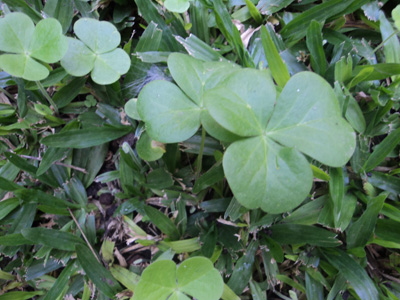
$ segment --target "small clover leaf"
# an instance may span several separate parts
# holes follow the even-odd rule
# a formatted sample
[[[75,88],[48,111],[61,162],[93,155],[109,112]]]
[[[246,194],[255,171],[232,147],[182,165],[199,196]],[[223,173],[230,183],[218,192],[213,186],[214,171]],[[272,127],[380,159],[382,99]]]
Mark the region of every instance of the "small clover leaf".
[[[17,12],[11,13],[0,19],[0,50],[7,53],[0,55],[0,68],[12,75],[17,77],[21,77],[27,80],[38,81],[46,78],[49,74],[48,68],[39,62],[50,63],[54,63],[58,61],[63,57],[67,50],[68,44],[67,39],[62,33],[62,28],[59,22],[55,19],[50,18],[39,21],[35,27],[33,21],[26,15],[22,13]]]
[[[190,5],[190,4],[189,0],[166,0],[164,3],[165,6],[169,11],[179,13],[183,13],[189,9]]]
[[[95,83],[104,85],[113,83],[119,79],[121,75],[127,73],[130,67],[130,59],[128,55],[124,50],[117,48],[121,40],[120,34],[113,24],[105,21],[100,21],[88,18],[80,18],[74,25],[74,29],[76,36],[80,39],[68,38],[68,42],[69,46],[66,54],[61,61],[61,64],[68,73],[74,76],[83,76],[91,72],[91,77]]]
[[[156,299],[160,300],[175,299],[191,299],[192,297],[198,300],[218,300],[222,296],[224,285],[222,278],[218,271],[214,268],[212,263],[209,259],[202,257],[194,257],[183,261],[177,269],[175,262],[167,260],[163,260],[155,262],[145,269],[137,286],[134,293],[133,300],[151,300]]]

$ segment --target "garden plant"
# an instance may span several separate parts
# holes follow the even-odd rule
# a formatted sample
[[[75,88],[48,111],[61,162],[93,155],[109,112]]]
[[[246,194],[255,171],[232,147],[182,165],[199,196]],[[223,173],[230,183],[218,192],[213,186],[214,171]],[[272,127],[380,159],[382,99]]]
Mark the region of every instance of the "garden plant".
[[[141,300],[238,300],[243,299],[326,300],[400,300],[400,5],[390,0],[164,0],[0,0],[0,300],[122,299]]]

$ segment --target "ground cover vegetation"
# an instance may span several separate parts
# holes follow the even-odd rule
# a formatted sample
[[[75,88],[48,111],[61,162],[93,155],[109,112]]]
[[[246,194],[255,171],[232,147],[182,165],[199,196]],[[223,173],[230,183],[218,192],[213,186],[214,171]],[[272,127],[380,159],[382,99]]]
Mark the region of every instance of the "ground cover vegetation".
[[[400,136],[399,102],[400,98],[400,8],[395,1],[347,0],[215,0],[134,0],[0,0],[0,300],[113,299],[153,300],[326,299],[389,300],[400,299],[400,168],[399,164]]]

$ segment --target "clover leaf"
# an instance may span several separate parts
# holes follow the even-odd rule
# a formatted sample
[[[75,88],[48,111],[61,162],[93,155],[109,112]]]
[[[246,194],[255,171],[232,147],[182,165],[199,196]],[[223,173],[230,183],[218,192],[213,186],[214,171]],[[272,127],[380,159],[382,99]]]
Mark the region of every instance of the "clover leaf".
[[[154,81],[145,86],[139,95],[137,105],[137,111],[141,119],[146,123],[147,133],[151,139],[165,143],[181,142],[189,138],[202,126],[212,136],[223,141],[232,142],[224,154],[223,165],[226,178],[236,199],[244,206],[250,209],[260,208],[271,213],[280,213],[293,209],[305,199],[311,188],[313,175],[309,162],[304,154],[329,166],[340,167],[350,159],[355,148],[355,135],[350,125],[342,118],[339,105],[331,86],[320,76],[310,72],[302,72],[291,77],[276,100],[276,89],[268,72],[251,69],[239,69],[225,62],[202,62],[183,54],[171,54],[168,60],[168,67],[177,85],[166,81]]]
[[[130,67],[130,59],[127,53],[120,48],[117,48],[121,40],[120,34],[113,24],[105,21],[100,21],[88,18],[80,18],[74,25],[74,32],[79,39],[68,38],[68,51],[61,61],[61,64],[68,73],[74,76],[83,76],[91,72],[91,77],[95,83],[104,85],[113,83],[119,79],[121,75],[126,74]]]
[[[39,21],[35,27],[33,21],[26,15],[22,13],[17,12],[11,13],[0,19],[0,50],[7,53],[0,55],[0,68],[14,76],[33,81],[39,81],[46,78],[49,74],[49,69],[40,62],[53,63],[58,61],[63,57],[67,50],[68,44],[67,39],[62,33],[62,28],[59,22],[55,19],[50,18]]]
[[[259,208],[271,213],[280,213],[293,209],[305,199],[311,187],[312,181],[312,170],[307,160],[301,152],[329,166],[338,167],[346,163],[350,158],[355,148],[355,135],[351,127],[341,116],[339,105],[334,93],[329,84],[319,76],[310,72],[301,72],[292,77],[285,86],[280,95],[275,106],[271,105],[271,99],[265,96],[265,102],[259,102],[259,106],[254,106],[255,96],[250,91],[261,87],[256,85],[241,85],[241,95],[234,90],[234,83],[238,82],[236,78],[240,74],[235,74],[222,85],[205,93],[205,104],[212,117],[220,124],[234,133],[249,138],[235,142],[229,146],[224,155],[223,164],[225,175],[236,198],[242,205],[250,209]]]
[[[218,271],[214,268],[212,263],[209,259],[202,257],[193,257],[182,262],[178,268],[173,261],[165,260],[161,260],[153,263],[145,269],[137,286],[134,293],[133,300],[150,300],[155,299],[164,300],[168,299],[183,300],[188,300],[192,297],[198,300],[218,300],[222,296],[224,285],[222,278]]]

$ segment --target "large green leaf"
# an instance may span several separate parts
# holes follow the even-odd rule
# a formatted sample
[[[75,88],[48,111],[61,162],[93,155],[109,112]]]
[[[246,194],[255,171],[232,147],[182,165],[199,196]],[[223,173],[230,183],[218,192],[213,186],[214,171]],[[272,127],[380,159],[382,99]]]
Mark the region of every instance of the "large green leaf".
[[[162,300],[171,299],[184,300],[189,299],[188,295],[199,300],[218,300],[222,296],[224,284],[220,274],[213,266],[211,261],[203,257],[194,257],[186,260],[177,268],[174,262],[167,260],[161,260],[154,263],[145,269],[134,293],[133,300],[150,300],[155,299]]]
[[[312,185],[312,171],[305,157],[296,150],[292,148],[283,147],[263,136],[259,136],[233,143],[227,150],[224,156],[223,163],[225,174],[232,190],[237,200],[244,206],[248,208],[253,209],[260,207],[264,210],[273,213],[280,213],[294,208],[302,202],[306,197]]]
[[[342,118],[338,102],[332,89],[328,83],[319,76],[310,72],[301,72],[291,78],[281,93],[271,119],[267,127],[267,136],[288,147],[293,147],[327,165],[335,167],[340,167],[348,161],[354,152],[355,146],[355,135],[350,125]]]
[[[85,75],[91,71],[91,77],[97,84],[105,85],[113,83],[119,79],[121,75],[127,73],[130,67],[130,59],[128,54],[120,48],[117,48],[120,43],[121,39],[120,33],[114,25],[109,22],[86,18],[80,18],[74,25],[74,31],[76,35],[80,40],[69,38],[69,45],[68,50],[61,63],[65,70],[72,75],[77,76],[81,76]]]
[[[138,97],[137,108],[139,114],[143,121],[145,121],[149,136],[154,139],[161,142],[168,143],[180,142],[189,138],[197,131],[200,125],[200,120],[201,108],[196,105],[175,85],[169,82],[156,80],[150,83],[144,87]]]
[[[67,50],[67,40],[62,34],[62,29],[60,23],[55,19],[50,18],[39,21],[35,28],[34,24],[27,15],[20,13],[10,13],[0,20],[0,51],[8,52],[14,54],[6,54],[0,55],[0,67],[10,74],[17,77],[21,77],[27,80],[37,81],[46,78],[49,74],[48,69],[40,63],[35,60],[36,59],[48,63],[55,63],[63,57]]]

